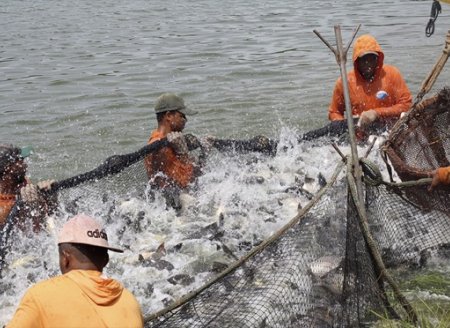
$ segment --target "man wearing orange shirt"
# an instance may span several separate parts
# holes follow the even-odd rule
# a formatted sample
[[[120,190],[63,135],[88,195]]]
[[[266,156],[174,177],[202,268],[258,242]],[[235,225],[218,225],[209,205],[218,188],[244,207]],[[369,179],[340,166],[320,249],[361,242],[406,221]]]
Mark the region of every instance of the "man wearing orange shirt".
[[[352,58],[354,67],[347,75],[352,112],[353,117],[359,117],[359,121],[358,125],[363,128],[376,121],[385,124],[392,120],[398,119],[401,113],[408,111],[412,103],[412,99],[411,94],[401,74],[397,68],[390,65],[384,64],[384,53],[375,38],[369,35],[362,35],[355,41]],[[336,83],[333,94],[331,103],[329,107],[329,119],[332,121],[343,120],[345,108],[342,79],[339,78]]]
[[[25,159],[30,153],[30,147],[20,149],[11,145],[0,144],[0,229],[2,229],[10,212],[16,201],[18,195],[21,195],[24,206],[21,206],[15,218],[19,218],[19,221],[14,224],[19,224],[22,228],[31,223],[33,231],[39,231],[44,217],[54,209],[54,199],[47,198],[42,191],[50,189],[52,181],[43,181],[35,185],[30,183],[26,176],[27,166]],[[32,222],[25,222],[25,218],[30,218]]]
[[[123,252],[122,250],[109,245],[107,234],[97,221],[86,215],[80,214],[67,221],[60,232],[58,240],[59,260],[61,275],[36,284],[27,290],[7,328],[46,327],[118,327],[129,328],[143,327],[143,319],[140,306],[134,296],[117,281],[101,274],[109,259],[108,251]]]
[[[168,206],[180,211],[181,205],[179,198],[179,194],[182,190],[186,190],[191,183],[201,174],[201,169],[203,158],[199,161],[195,161],[189,154],[190,148],[185,136],[181,133],[184,129],[187,119],[186,115],[192,115],[196,113],[186,107],[182,98],[172,93],[163,93],[157,100],[155,106],[155,111],[158,124],[157,129],[152,132],[148,142],[150,144],[163,138],[167,138],[170,146],[164,147],[157,151],[148,155],[144,162],[151,185],[153,189],[161,190]]]
[[[440,185],[450,185],[450,166],[448,167],[443,167],[439,168],[431,173],[432,181],[431,185],[429,189],[432,190],[436,187]]]

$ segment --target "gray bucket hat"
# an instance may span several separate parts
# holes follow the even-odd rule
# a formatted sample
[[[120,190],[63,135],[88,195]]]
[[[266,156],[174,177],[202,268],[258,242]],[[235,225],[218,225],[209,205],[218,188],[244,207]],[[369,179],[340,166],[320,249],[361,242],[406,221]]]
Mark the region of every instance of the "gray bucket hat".
[[[156,114],[169,111],[178,111],[186,115],[193,115],[198,112],[191,110],[186,107],[182,98],[172,93],[165,93],[158,97],[155,106],[155,112]]]

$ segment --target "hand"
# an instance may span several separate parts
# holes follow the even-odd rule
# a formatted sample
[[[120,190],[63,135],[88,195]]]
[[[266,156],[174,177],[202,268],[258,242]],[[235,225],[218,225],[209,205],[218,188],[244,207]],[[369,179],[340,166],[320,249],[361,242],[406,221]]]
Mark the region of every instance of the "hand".
[[[22,200],[27,203],[36,203],[40,202],[41,198],[39,194],[39,191],[38,186],[35,185],[30,183],[25,186],[26,187],[21,188],[20,192]]]
[[[432,190],[440,184],[440,182],[439,177],[437,173],[437,170],[433,170],[428,176],[432,178],[432,180],[431,184],[428,189],[428,191],[434,191]]]
[[[198,138],[191,134],[184,134],[184,138],[187,144],[189,151],[191,151],[201,147],[201,146],[200,142]]]
[[[51,190],[51,187],[55,180],[45,180],[40,182],[39,182],[35,185],[31,183],[28,184],[20,190],[22,200],[28,203],[37,203],[45,200],[41,192],[42,191],[47,192]]]
[[[200,141],[200,146],[201,144],[202,151],[206,152],[210,152],[212,148],[214,143],[215,137],[211,136],[203,136],[205,137],[201,137],[199,141]]]
[[[358,123],[358,127],[362,127],[363,128],[374,122],[374,121],[378,119],[378,114],[375,110],[371,109],[372,110],[365,111],[361,114]]]
[[[169,142],[171,147],[172,147],[176,154],[181,155],[185,155],[189,152],[187,144],[183,135],[181,132],[172,132],[168,134],[167,135],[167,139]]]
[[[37,188],[38,186],[39,190],[48,191],[50,191],[52,187],[52,184],[56,181],[54,180],[45,180],[37,183]]]

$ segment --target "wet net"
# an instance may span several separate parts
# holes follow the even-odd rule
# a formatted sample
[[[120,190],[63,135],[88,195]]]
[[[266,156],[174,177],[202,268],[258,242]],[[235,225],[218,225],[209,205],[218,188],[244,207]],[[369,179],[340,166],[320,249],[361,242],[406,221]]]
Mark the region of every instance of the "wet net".
[[[365,169],[365,207],[369,229],[386,266],[381,268],[374,259],[376,252],[368,246],[368,238],[362,230],[361,220],[353,197],[349,192],[345,211],[342,196],[349,187],[343,181],[332,181],[311,203],[311,208],[304,210],[292,221],[288,229],[279,232],[279,236],[256,251],[247,260],[236,263],[231,269],[203,288],[194,292],[173,306],[147,318],[147,327],[352,327],[371,326],[379,317],[416,319],[414,313],[406,310],[401,301],[392,297],[397,286],[386,282],[386,269],[396,275],[398,268],[406,267],[413,271],[426,268],[429,260],[439,258],[447,267],[450,260],[450,220],[448,208],[448,188],[428,193],[423,185],[398,185],[383,182],[379,173],[368,165]],[[387,144],[389,157],[401,179],[416,179],[428,176],[427,172],[441,166],[448,165],[450,136],[449,132],[450,102],[448,90],[444,90],[438,95],[425,101],[410,113],[394,130]],[[448,270],[444,280],[449,281]]]
[[[428,177],[432,171],[440,167],[450,166],[450,133],[449,129],[450,123],[450,112],[449,108],[450,98],[450,89],[444,89],[436,95],[421,102],[406,115],[397,122],[383,148],[398,175],[403,181],[416,180]],[[411,200],[423,207],[431,209],[439,209],[447,213],[450,213],[450,186],[442,187],[431,193],[426,191],[427,186],[411,189],[408,194]]]
[[[168,303],[166,308],[145,318],[145,327],[358,327],[371,326],[379,317],[406,318],[407,314],[393,295],[393,286],[386,281],[386,274],[377,263],[363,226],[354,197],[350,194],[344,164],[340,162],[330,180],[290,222],[270,238],[264,241],[235,263],[230,265],[205,285],[192,291],[177,301]],[[397,269],[406,267],[413,272],[426,268],[430,262],[438,257],[448,266],[450,259],[450,220],[448,208],[448,189],[443,188],[430,193],[419,184],[404,185],[385,182],[369,162],[363,160],[365,208],[368,226],[389,273],[397,276]],[[146,230],[143,212],[137,211],[124,217],[116,210],[121,202],[136,198],[148,202],[154,201],[154,195],[148,187],[148,181],[143,162],[145,155],[157,149],[148,147],[137,153],[113,157],[94,171],[56,184],[59,211],[65,218],[80,212],[102,217],[109,223],[119,220],[126,220],[125,227],[117,232],[122,248],[136,242],[129,232]],[[389,138],[387,154],[401,179],[417,179],[427,175],[423,173],[449,162],[449,109],[450,99],[446,90],[421,105],[423,109],[416,109],[397,128],[401,130]],[[148,313],[146,304],[141,303],[144,313]],[[445,279],[450,280],[448,270]]]

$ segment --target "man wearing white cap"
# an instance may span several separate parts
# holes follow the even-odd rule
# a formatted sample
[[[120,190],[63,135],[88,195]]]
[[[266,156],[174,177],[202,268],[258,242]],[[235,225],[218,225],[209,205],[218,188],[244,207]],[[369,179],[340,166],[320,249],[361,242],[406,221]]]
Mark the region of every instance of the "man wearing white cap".
[[[140,307],[134,296],[117,281],[102,275],[102,271],[109,261],[108,250],[116,252],[123,252],[123,250],[110,246],[105,230],[92,218],[83,213],[72,218],[63,226],[58,239],[59,261],[62,275],[50,279],[36,284],[27,290],[14,316],[6,327],[139,327],[143,327],[143,319]]]

